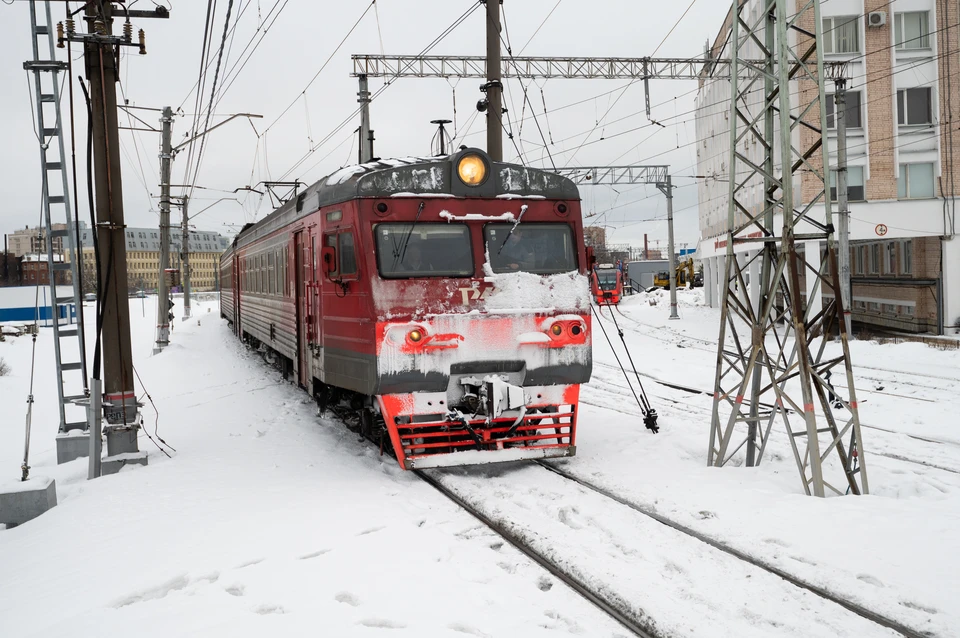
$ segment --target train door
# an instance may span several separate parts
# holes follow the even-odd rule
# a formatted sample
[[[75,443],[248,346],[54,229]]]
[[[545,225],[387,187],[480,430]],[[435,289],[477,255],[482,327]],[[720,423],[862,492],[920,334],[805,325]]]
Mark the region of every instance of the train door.
[[[233,324],[236,335],[241,336],[242,334],[240,325],[241,281],[240,283],[242,273],[240,265],[241,261],[238,253],[235,249],[232,268],[232,281],[231,281],[233,297],[233,307],[231,311],[233,314]]]
[[[307,286],[311,278],[310,273],[312,266],[311,243],[309,231],[297,231],[295,235],[294,257],[295,261],[296,309],[298,376],[298,383],[304,387],[309,387],[309,356],[310,326],[312,322]]]
[[[319,348],[320,356],[314,360],[316,367],[313,371],[313,376],[323,381],[323,362],[324,358],[322,354],[323,339],[322,308],[322,267],[320,263],[321,257],[320,235],[315,234],[311,236],[312,262],[311,280],[308,288],[310,292],[310,305],[312,321],[311,326],[311,334],[313,343]]]

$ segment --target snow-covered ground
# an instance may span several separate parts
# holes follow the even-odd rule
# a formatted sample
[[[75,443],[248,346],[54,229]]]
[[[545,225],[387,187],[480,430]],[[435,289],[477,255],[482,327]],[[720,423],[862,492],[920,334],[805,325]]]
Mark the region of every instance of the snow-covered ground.
[[[31,458],[34,475],[55,477],[60,505],[21,527],[0,531],[0,636],[204,635],[459,636],[627,635],[619,626],[433,490],[334,421],[317,419],[313,402],[237,343],[211,302],[202,303],[193,320],[176,326],[169,349],[152,357],[153,299],[131,301],[135,365],[160,414],[144,399],[145,430],[178,449],[169,460],[144,436],[139,440],[151,463],[88,483],[85,460],[55,465],[56,412],[51,333],[43,331],[37,345],[38,371]],[[594,379],[582,394],[577,457],[563,464],[567,471],[932,636],[960,636],[960,554],[955,551],[960,519],[960,432],[957,420],[960,353],[915,345],[852,344],[863,423],[884,429],[864,429],[871,496],[823,499],[805,497],[784,436],[775,432],[761,467],[706,468],[710,399],[643,381],[663,428],[655,435],[646,431],[606,342],[596,334]],[[572,484],[532,465],[437,472],[445,483],[547,548],[561,562],[646,615],[664,635],[738,636],[891,635],[895,634]],[[667,381],[708,389],[712,388],[718,312],[702,306],[700,291],[681,291],[681,322],[666,322],[667,308],[660,295],[626,298],[619,319],[640,371]],[[19,476],[30,357],[28,336],[0,342],[0,355],[13,371],[0,379],[0,484]]]

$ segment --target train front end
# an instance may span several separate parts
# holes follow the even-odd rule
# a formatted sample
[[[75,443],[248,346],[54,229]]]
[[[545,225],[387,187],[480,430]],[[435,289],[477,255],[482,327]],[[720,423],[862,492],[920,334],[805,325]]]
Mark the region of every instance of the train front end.
[[[448,158],[385,172],[362,206],[370,212],[377,273],[371,295],[376,314],[377,406],[401,467],[409,469],[574,456],[580,387],[591,375],[591,297],[578,192],[571,181],[554,173],[491,161],[481,150],[466,149]]]

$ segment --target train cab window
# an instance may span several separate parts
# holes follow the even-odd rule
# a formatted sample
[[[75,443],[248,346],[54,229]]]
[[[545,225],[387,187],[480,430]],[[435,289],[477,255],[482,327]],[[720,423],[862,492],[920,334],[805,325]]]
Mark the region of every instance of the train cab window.
[[[325,246],[334,248],[336,260],[335,270],[328,274],[329,278],[334,279],[339,279],[345,277],[355,276],[358,273],[355,249],[354,237],[352,232],[348,232],[332,233],[325,236]]]
[[[516,225],[512,223],[497,223],[487,224],[484,229],[487,251],[492,268],[495,273],[504,273],[520,271],[538,274],[552,274],[576,270],[576,253],[572,230],[568,224],[528,222]]]
[[[466,224],[446,223],[381,223],[374,227],[379,275],[385,279],[422,277],[472,277],[475,270],[469,228]]]

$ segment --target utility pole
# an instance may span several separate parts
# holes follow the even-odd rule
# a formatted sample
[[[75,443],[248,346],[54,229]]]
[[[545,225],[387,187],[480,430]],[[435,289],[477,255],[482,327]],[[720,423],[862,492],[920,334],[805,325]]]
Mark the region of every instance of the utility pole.
[[[502,149],[502,95],[500,41],[500,0],[486,0],[486,73],[487,83],[480,88],[486,93],[487,123],[487,152],[493,161],[501,162],[503,158]]]
[[[173,155],[171,143],[173,112],[170,106],[163,108],[161,119],[162,124],[160,162],[161,166],[160,229],[160,245],[158,287],[156,344],[154,350],[154,355],[160,351],[169,344],[169,324],[168,291],[165,272],[169,267],[170,233],[170,217],[171,197],[170,193],[171,171],[171,166]]]
[[[668,318],[671,320],[675,320],[679,319],[677,312],[676,281],[676,259],[674,245],[673,206],[672,183],[671,177],[668,173],[665,182],[657,184],[658,189],[665,193],[667,204],[668,242],[668,253],[670,281],[669,285],[670,293],[670,314]]]
[[[846,64],[839,63],[831,66],[830,70],[835,87],[834,100],[834,110],[836,122],[837,138],[837,194],[839,235],[838,240],[839,247],[838,262],[840,273],[840,283],[843,318],[848,338],[852,338],[852,293],[850,275],[849,216],[848,199],[848,178],[845,100],[846,96]]]
[[[119,471],[124,462],[109,463],[112,456],[138,454],[138,405],[135,394],[130,332],[125,235],[116,93],[118,50],[120,44],[132,44],[132,27],[125,23],[123,38],[113,37],[112,2],[88,3],[83,11],[89,35],[82,37],[87,78],[90,84],[95,188],[96,229],[100,251],[100,289],[102,313],[102,332],[107,338],[102,339],[103,365],[103,406],[106,423],[107,457],[101,471]],[[146,53],[141,29],[139,46],[141,55]],[[146,464],[146,454],[136,460]]]
[[[371,101],[370,94],[368,88],[368,80],[366,75],[359,75],[359,82],[358,101],[361,105],[361,123],[359,131],[359,143],[358,147],[359,159],[359,163],[363,164],[371,161],[373,157],[373,143],[374,141],[373,132],[370,127],[370,116],[369,105]]]
[[[182,267],[181,276],[183,285],[184,297],[183,309],[184,311],[183,320],[191,319],[190,284],[189,247],[188,205],[188,196],[184,195],[181,199],[182,219],[182,226],[181,255]]]

